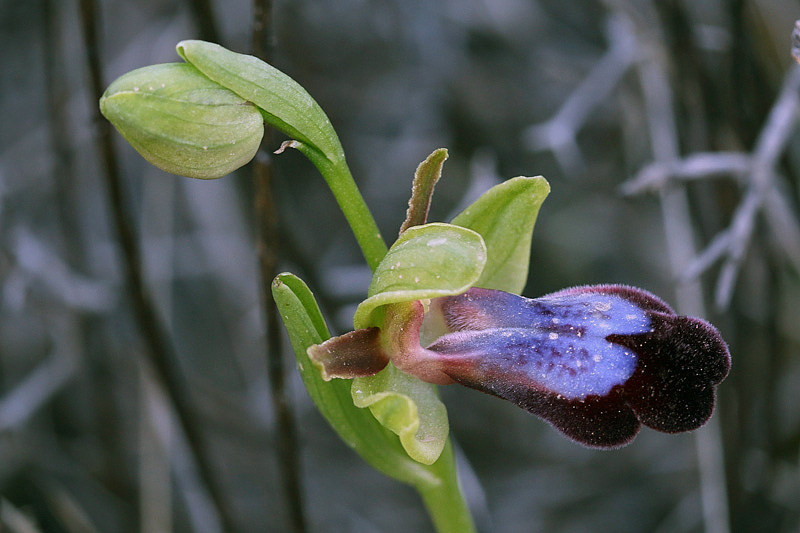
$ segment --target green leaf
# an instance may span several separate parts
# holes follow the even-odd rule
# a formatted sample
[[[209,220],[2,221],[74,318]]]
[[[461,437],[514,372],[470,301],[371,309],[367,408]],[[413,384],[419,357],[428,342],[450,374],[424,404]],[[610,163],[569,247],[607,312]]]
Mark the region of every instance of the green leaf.
[[[493,187],[452,220],[452,224],[474,230],[483,237],[488,253],[488,260],[476,285],[483,288],[496,289],[517,294],[521,293],[525,286],[528,273],[532,233],[540,207],[550,191],[549,183],[542,177],[516,177]]]
[[[387,304],[459,294],[470,288],[479,278],[486,262],[487,253],[483,240],[479,234],[466,228],[440,223],[433,223],[421,226],[414,226],[403,233],[392,246],[376,269],[368,292],[369,298],[360,304],[355,314],[354,321],[356,329],[381,325],[382,314],[379,307]]]
[[[272,289],[274,297],[290,338],[304,384],[316,406],[343,440],[377,470],[400,481],[414,485],[422,497],[439,532],[469,533],[476,530],[459,487],[452,446],[448,438],[438,460],[430,465],[424,465],[410,458],[403,449],[397,437],[382,426],[367,409],[358,408],[352,402],[349,382],[344,380],[324,381],[310,363],[306,355],[307,348],[329,338],[329,333],[313,295],[303,281],[291,274],[283,273],[274,280]]]
[[[186,40],[178,43],[177,48],[178,54],[212,80],[229,89],[260,108],[267,122],[288,135],[320,151],[331,161],[344,160],[344,154],[338,138],[328,118],[322,109],[303,87],[281,71],[253,56],[236,53],[216,44],[198,40]]]
[[[410,457],[423,464],[430,465],[438,459],[446,443],[449,429],[446,408],[439,399],[435,387],[397,369],[390,363],[387,367],[375,376],[354,379],[351,392],[354,404],[359,407],[368,407],[374,417],[383,425],[399,436],[402,445]]]
[[[330,337],[327,327],[311,292],[302,280],[291,274],[282,273],[274,281],[272,287],[273,295],[289,336],[303,382],[312,400],[320,412],[342,439],[373,467],[387,475],[420,488],[436,487],[441,481],[437,471],[410,458],[404,450],[397,437],[382,426],[369,411],[355,406],[351,397],[349,380],[336,380],[325,382],[309,360],[306,352],[309,347],[322,342]]]
[[[142,156],[152,164],[170,173],[204,179],[219,178],[246,164],[253,158],[263,136],[263,119],[258,109],[227,89],[210,80],[189,64],[172,63],[145,67],[123,75],[109,86],[100,101],[101,112]]]

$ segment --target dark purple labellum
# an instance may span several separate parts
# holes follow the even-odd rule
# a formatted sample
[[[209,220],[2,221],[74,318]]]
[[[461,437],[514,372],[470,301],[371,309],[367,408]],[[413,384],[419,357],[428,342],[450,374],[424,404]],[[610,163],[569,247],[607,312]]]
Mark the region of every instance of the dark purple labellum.
[[[542,418],[574,440],[592,447],[619,447],[631,441],[643,424],[658,430],[672,433],[695,429],[707,421],[713,410],[716,385],[726,376],[730,366],[729,350],[715,328],[703,320],[676,315],[664,302],[643,290],[621,286],[589,286],[570,289],[532,300],[504,292],[474,288],[461,295],[436,299],[432,305],[432,313],[440,313],[450,333],[443,335],[424,351],[433,353],[440,371],[459,383],[511,401]]]

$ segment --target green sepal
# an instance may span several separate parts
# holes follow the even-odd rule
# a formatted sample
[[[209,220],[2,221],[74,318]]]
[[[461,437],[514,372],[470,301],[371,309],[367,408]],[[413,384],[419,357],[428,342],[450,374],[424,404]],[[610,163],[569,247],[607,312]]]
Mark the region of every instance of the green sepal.
[[[411,458],[429,466],[438,459],[447,441],[449,426],[445,405],[440,401],[435,387],[399,370],[390,363],[385,369],[373,376],[354,379],[351,391],[353,402],[357,407],[368,407],[374,417],[385,427],[397,434],[403,447]]]
[[[486,247],[481,236],[470,229],[443,223],[433,223],[425,225],[412,227],[402,233],[375,270],[368,292],[369,297],[358,306],[354,319],[355,329],[382,325],[382,313],[380,307],[389,304],[459,294],[469,289],[480,277],[487,259]]]
[[[549,183],[542,177],[517,177],[506,181],[490,189],[452,220],[452,224],[474,230],[482,236],[488,252],[488,260],[475,286],[520,294],[525,286],[529,268],[532,233],[540,207],[550,191]]]
[[[217,44],[196,40],[185,40],[177,44],[178,54],[212,80],[229,89],[259,108],[267,122],[291,137],[318,150],[331,161],[344,160],[344,154],[339,140],[328,118],[322,109],[303,87],[287,75],[256,57],[231,51]]]
[[[231,91],[210,80],[189,64],[170,63],[144,67],[125,74],[111,84],[100,100],[100,110],[131,145],[150,163],[170,173],[204,179],[219,178],[246,164],[254,157],[263,136],[263,118],[258,109]]]

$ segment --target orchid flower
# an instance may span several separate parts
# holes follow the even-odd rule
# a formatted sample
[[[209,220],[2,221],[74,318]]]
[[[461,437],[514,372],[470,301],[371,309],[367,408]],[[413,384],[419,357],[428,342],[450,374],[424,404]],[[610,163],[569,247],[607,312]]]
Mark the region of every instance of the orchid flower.
[[[678,315],[660,299],[638,288],[615,285],[575,287],[533,300],[502,291],[472,288],[460,295],[434,298],[425,306],[420,300],[396,305],[386,313],[383,330],[373,328],[334,338],[308,351],[326,378],[350,378],[380,371],[390,360],[397,368],[424,381],[443,385],[458,383],[510,401],[540,417],[573,440],[585,445],[600,448],[618,447],[631,442],[643,424],[662,432],[675,433],[697,429],[709,419],[713,410],[716,386],[729,373],[730,355],[717,330],[704,320]],[[431,329],[445,332],[422,348],[419,337],[431,336]]]
[[[663,300],[641,289],[617,285],[575,287],[536,299],[528,299],[511,292],[496,273],[508,267],[491,254],[502,255],[502,236],[457,226],[465,221],[457,216],[453,224],[409,225],[377,268],[366,300],[359,306],[354,320],[357,330],[310,347],[307,355],[326,381],[335,378],[354,379],[353,396],[356,405],[371,407],[376,417],[398,434],[410,455],[420,460],[435,458],[448,428],[445,422],[427,422],[445,416],[434,395],[422,399],[429,413],[412,426],[400,427],[390,419],[399,417],[397,403],[375,410],[374,404],[397,392],[389,382],[407,383],[411,376],[423,382],[438,385],[458,383],[510,401],[545,420],[568,437],[589,447],[612,448],[630,443],[643,425],[672,434],[698,428],[710,418],[715,402],[715,389],[730,369],[730,352],[716,329],[703,319],[679,316]],[[479,202],[469,210],[472,223],[498,216]],[[509,226],[486,224],[496,229]],[[485,246],[484,235],[492,247]]]

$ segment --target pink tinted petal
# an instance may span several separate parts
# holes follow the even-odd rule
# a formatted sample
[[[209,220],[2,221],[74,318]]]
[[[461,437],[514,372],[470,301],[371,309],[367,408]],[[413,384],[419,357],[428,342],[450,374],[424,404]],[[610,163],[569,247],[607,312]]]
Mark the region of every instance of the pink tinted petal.
[[[439,355],[420,346],[420,332],[425,315],[423,305],[418,301],[386,305],[384,323],[384,340],[387,344],[392,355],[392,362],[397,368],[422,380],[429,383],[442,385],[454,383],[452,379],[442,372],[443,362]]]
[[[352,378],[373,375],[385,368],[389,361],[389,356],[383,349],[381,345],[380,330],[374,327],[354,331],[329,339],[321,344],[309,347],[307,352],[313,364],[319,368],[323,378],[327,381],[333,378]]]

